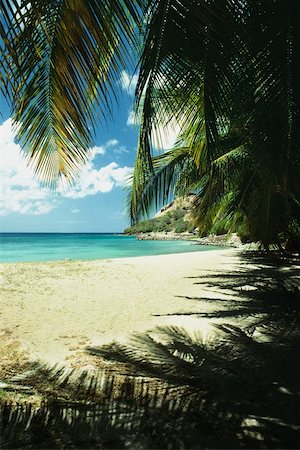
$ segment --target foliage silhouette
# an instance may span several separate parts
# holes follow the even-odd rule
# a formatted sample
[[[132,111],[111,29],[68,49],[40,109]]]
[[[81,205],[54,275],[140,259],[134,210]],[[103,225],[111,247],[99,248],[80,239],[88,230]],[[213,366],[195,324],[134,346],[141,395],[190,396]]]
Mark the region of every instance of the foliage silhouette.
[[[232,289],[237,298],[229,294],[227,299],[208,299],[199,298],[199,301],[210,302],[216,306],[216,311],[198,313],[198,317],[217,318],[216,335],[212,341],[202,339],[201,334],[192,335],[185,330],[177,327],[161,327],[144,336],[139,336],[128,345],[114,343],[110,346],[90,350],[93,354],[115,360],[125,364],[138,374],[155,377],[178,386],[185,386],[186,392],[192,389],[193,394],[208,401],[207,410],[213,405],[233,420],[227,424],[235,448],[242,446],[260,448],[298,448],[300,441],[300,402],[300,365],[298,356],[300,340],[300,306],[299,269],[293,265],[295,261],[278,260],[265,262],[260,256],[244,256],[245,269],[235,272],[208,276],[207,280],[196,282],[222,291]],[[252,423],[253,429],[243,430],[246,423]],[[224,318],[231,323],[224,323]]]
[[[71,371],[56,367],[50,369],[43,365],[32,367],[32,371],[14,379],[11,384],[27,385],[46,400],[39,406],[24,404],[2,404],[0,409],[1,419],[0,448],[181,448],[185,449],[194,448],[299,448],[299,422],[300,370],[298,353],[300,344],[299,321],[299,277],[294,261],[262,262],[259,256],[249,259],[246,255],[241,263],[245,265],[244,270],[210,276],[202,281],[194,280],[228,293],[230,286],[237,295],[228,295],[228,300],[204,299],[204,303],[215,302],[217,313],[220,304],[225,305],[221,324],[217,318],[216,337],[204,339],[200,331],[192,333],[180,327],[164,326],[132,339],[129,344],[114,344],[88,350],[103,367],[103,357],[113,363],[95,373]],[[258,289],[242,289],[247,285]],[[240,312],[237,320],[235,310]],[[212,318],[211,309],[207,317]],[[230,323],[223,323],[225,317]]]
[[[298,0],[104,0],[100,2],[93,0],[1,0],[0,45],[0,89],[11,99],[12,113],[19,139],[41,181],[53,187],[61,180],[69,183],[76,179],[80,167],[87,161],[92,140],[91,126],[100,118],[112,112],[111,99],[116,97],[123,71],[134,61],[140,71],[136,91],[136,110],[140,127],[130,201],[130,215],[133,223],[139,221],[143,214],[151,211],[153,201],[167,203],[168,197],[193,191],[199,196],[194,204],[195,222],[201,232],[238,230],[243,237],[262,242],[266,248],[275,245],[298,253],[300,249],[300,194],[298,181],[300,170],[299,147],[300,143],[299,42],[300,5]],[[153,157],[153,151],[167,125],[179,130],[178,143],[166,154]]]
[[[225,420],[221,414],[219,419],[213,422],[204,415],[198,414],[205,404],[199,403],[199,398],[186,397],[184,389],[156,381],[138,377],[120,377],[102,373],[102,383],[99,379],[91,384],[89,375],[81,376],[80,389],[75,389],[72,384],[66,387],[66,382],[61,379],[61,371],[43,371],[43,384],[47,378],[52,384],[51,392],[44,404],[38,407],[31,405],[2,404],[0,408],[1,422],[0,448],[65,448],[175,448],[179,445],[184,448],[201,447],[216,447],[220,439],[219,424]],[[88,387],[83,386],[84,378],[89,380]],[[41,388],[35,380],[35,387]],[[225,439],[230,447],[230,439]],[[47,396],[47,391],[40,390]],[[202,431],[199,437],[199,427]]]
[[[299,251],[299,194],[298,175],[300,170],[299,149],[300,138],[298,125],[300,112],[299,77],[299,31],[300,9],[298,0],[279,1],[227,0],[221,1],[171,0],[148,3],[152,6],[145,29],[145,36],[136,95],[141,114],[140,136],[131,196],[131,218],[134,223],[151,210],[152,202],[166,202],[170,196],[195,192],[198,197],[194,203],[194,217],[201,233],[209,233],[220,222],[227,231],[241,229],[244,236],[263,243],[267,249],[271,244],[281,247],[288,239],[287,249]],[[176,146],[167,153],[151,159],[151,138],[164,124],[178,123],[180,131]]]

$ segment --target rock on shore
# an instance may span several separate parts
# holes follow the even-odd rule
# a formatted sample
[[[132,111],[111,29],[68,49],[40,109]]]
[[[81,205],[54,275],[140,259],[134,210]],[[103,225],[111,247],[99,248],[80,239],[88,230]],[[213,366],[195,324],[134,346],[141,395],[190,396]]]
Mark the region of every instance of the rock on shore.
[[[239,238],[235,233],[230,236],[226,235],[208,235],[210,236],[200,238],[196,234],[192,233],[186,233],[164,232],[151,232],[147,233],[137,233],[136,236],[138,240],[188,240],[193,241],[197,244],[202,245],[227,246],[239,248],[242,244]]]

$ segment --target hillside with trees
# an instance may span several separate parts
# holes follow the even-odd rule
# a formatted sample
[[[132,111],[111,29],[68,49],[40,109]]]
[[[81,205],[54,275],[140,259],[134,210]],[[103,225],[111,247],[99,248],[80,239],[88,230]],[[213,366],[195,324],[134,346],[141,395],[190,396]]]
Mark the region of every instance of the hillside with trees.
[[[133,107],[139,132],[129,202],[131,228],[125,232],[191,232],[196,226],[200,235],[237,232],[241,237],[260,244],[263,252],[217,251],[197,252],[197,259],[186,272],[187,258],[178,259],[169,272],[174,255],[169,255],[168,265],[163,257],[136,258],[136,262],[107,260],[102,267],[97,261],[59,262],[59,272],[53,272],[53,264],[25,264],[20,267],[21,279],[13,286],[13,302],[6,302],[8,270],[13,281],[17,270],[12,266],[3,273],[3,298],[11,315],[10,323],[3,321],[1,340],[11,335],[36,345],[52,322],[51,339],[44,347],[51,348],[58,338],[57,324],[50,313],[50,304],[65,322],[62,337],[72,353],[65,369],[59,364],[49,368],[35,357],[28,366],[10,344],[3,348],[0,390],[0,448],[32,448],[183,449],[300,449],[300,366],[299,361],[300,325],[300,0],[0,0],[0,89],[9,101],[17,139],[41,183],[55,191],[60,182],[71,185],[89,159],[96,122],[107,122],[119,90],[122,70],[139,72]],[[181,206],[164,209],[155,219],[143,220],[157,209],[191,193],[195,195],[190,214]],[[171,125],[179,130],[174,146],[159,154],[155,141]],[[38,296],[41,306],[39,310],[20,300],[24,288],[34,288],[40,276]],[[66,295],[72,279],[66,270],[68,263],[84,294],[81,310],[75,310],[79,293]],[[26,311],[38,326],[35,340],[29,326],[21,337],[16,320],[24,320]],[[131,318],[138,319],[131,328],[132,339],[122,334]],[[85,345],[84,359],[76,359],[79,345]],[[74,348],[69,343],[73,331],[80,340]],[[159,305],[143,310],[159,294]],[[112,342],[107,343],[103,327],[108,326]],[[57,290],[58,301],[44,299]],[[213,333],[206,333],[206,324],[211,324]],[[103,279],[105,289],[95,291]],[[115,336],[112,325],[118,316]],[[73,328],[76,316],[81,325]],[[81,330],[85,326],[92,337]],[[150,277],[151,263],[155,274]]]
[[[218,220],[226,220],[228,232],[242,224],[252,241],[260,241],[265,248],[296,253],[300,252],[300,190],[299,186],[300,158],[299,27],[300,9],[298,0],[226,0],[222,1],[174,0],[170,1],[142,0],[113,2],[77,1],[28,1],[1,1],[2,8],[0,34],[3,44],[1,48],[0,89],[10,102],[18,140],[42,183],[55,189],[60,179],[70,183],[77,178],[81,166],[88,161],[93,138],[93,125],[111,113],[111,99],[117,95],[122,69],[137,66],[139,71],[134,104],[139,133],[130,200],[130,223],[135,224],[151,211],[154,203],[164,205],[179,196],[194,192],[198,197],[193,207],[199,230],[208,234]],[[162,136],[171,123],[179,129],[176,145],[167,152],[157,156],[154,137]]]
[[[162,208],[153,218],[141,221],[140,222],[125,229],[123,233],[128,234],[155,233],[191,233],[192,236],[196,231],[196,227],[191,216],[192,200],[194,196],[191,196],[187,198],[179,198]]]

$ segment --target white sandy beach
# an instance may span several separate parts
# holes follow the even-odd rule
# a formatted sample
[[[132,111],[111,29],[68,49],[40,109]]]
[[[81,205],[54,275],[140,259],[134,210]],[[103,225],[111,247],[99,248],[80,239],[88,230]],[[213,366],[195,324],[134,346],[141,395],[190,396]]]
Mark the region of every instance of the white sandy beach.
[[[0,333],[9,333],[11,337],[18,340],[32,356],[46,361],[52,364],[70,359],[70,355],[83,351],[87,345],[97,345],[115,339],[122,339],[131,334],[152,328],[157,324],[166,323],[194,327],[205,326],[205,321],[186,316],[176,316],[176,313],[203,311],[203,302],[183,297],[220,296],[195,283],[205,276],[220,271],[227,271],[237,267],[239,262],[238,250],[227,249],[191,253],[92,261],[69,261],[29,263],[2,263],[0,284],[1,292]],[[156,314],[169,315],[157,317]]]

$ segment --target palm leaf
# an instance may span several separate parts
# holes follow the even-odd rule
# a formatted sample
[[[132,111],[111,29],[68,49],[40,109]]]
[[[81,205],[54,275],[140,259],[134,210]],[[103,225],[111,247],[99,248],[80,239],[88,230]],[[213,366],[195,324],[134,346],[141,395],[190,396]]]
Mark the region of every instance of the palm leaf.
[[[138,23],[140,2],[120,1],[99,2],[94,0],[74,2],[70,0],[44,1],[33,1],[29,2],[24,0],[16,11],[8,5],[4,28],[8,41],[13,43],[13,56],[18,58],[13,67],[12,86],[17,86],[13,91],[13,119],[19,126],[17,136],[24,150],[28,155],[40,179],[46,184],[54,186],[60,177],[64,177],[69,181],[75,178],[79,169],[89,156],[88,149],[92,140],[91,128],[97,119],[110,111],[111,94],[115,89],[122,69],[128,61],[131,47],[135,42],[134,27]],[[19,23],[19,27],[15,30],[14,23]],[[11,55],[10,48],[6,51]]]
[[[137,90],[138,100],[142,102],[144,89],[151,89],[148,95],[150,104],[147,120],[154,128],[168,119],[171,113],[182,125],[182,135],[193,159],[200,171],[198,177],[207,176],[207,183],[197,203],[195,215],[199,212],[198,221],[202,221],[207,214],[216,219],[220,211],[217,206],[223,196],[233,191],[232,198],[236,199],[236,212],[247,218],[252,239],[261,241],[267,247],[271,244],[279,244],[280,239],[291,237],[296,243],[299,220],[299,209],[294,199],[300,199],[298,176],[300,172],[299,153],[299,116],[300,112],[299,77],[299,42],[297,23],[300,19],[299,4],[296,0],[267,2],[247,0],[243,2],[227,0],[223,2],[203,1],[160,2],[149,11],[150,19],[146,25],[145,45],[141,60],[140,77]],[[243,163],[234,158],[236,148],[242,146]],[[155,27],[160,19],[166,20],[160,34]],[[234,214],[234,204],[231,200],[230,214]],[[204,197],[204,207],[199,206]],[[143,196],[136,195],[136,201]]]

